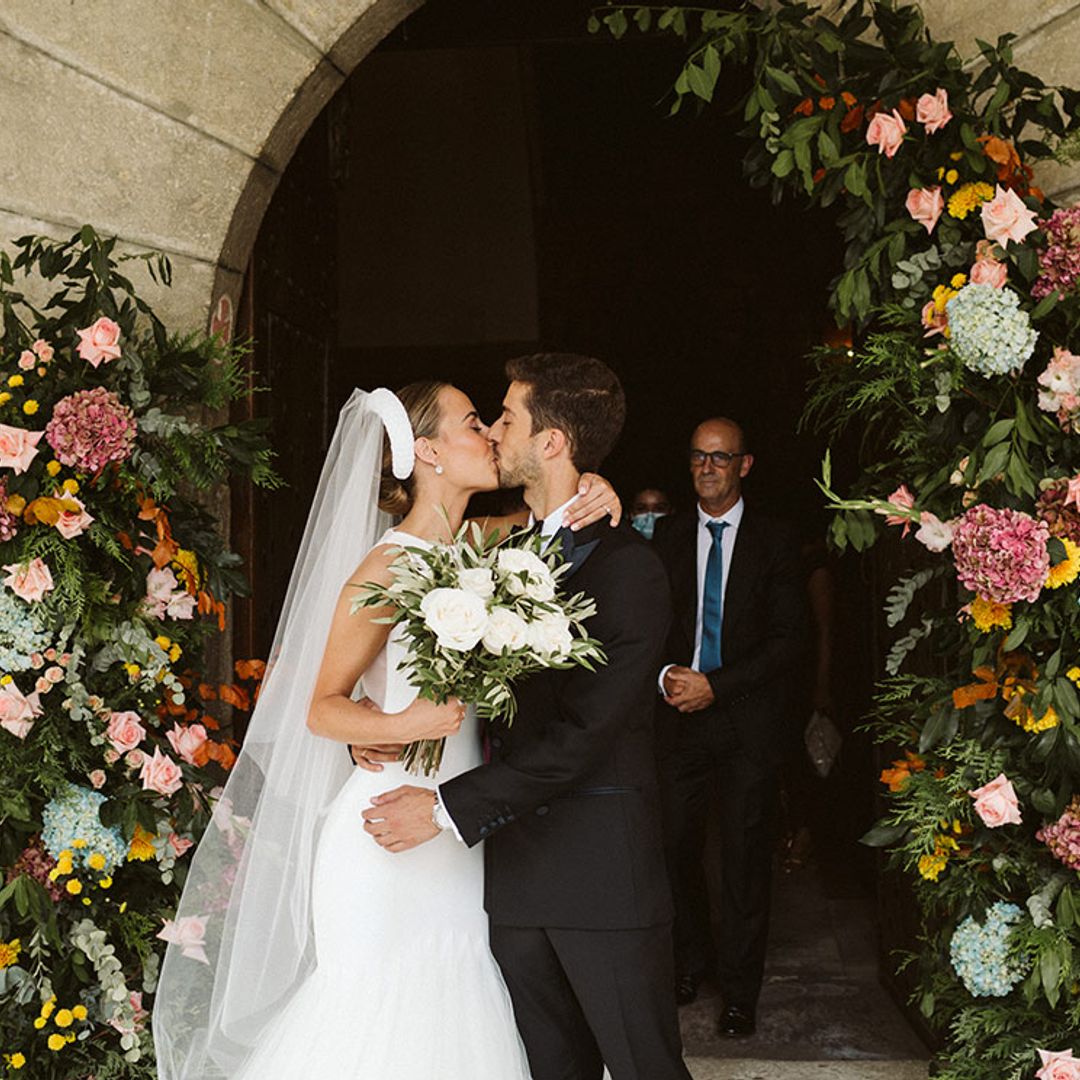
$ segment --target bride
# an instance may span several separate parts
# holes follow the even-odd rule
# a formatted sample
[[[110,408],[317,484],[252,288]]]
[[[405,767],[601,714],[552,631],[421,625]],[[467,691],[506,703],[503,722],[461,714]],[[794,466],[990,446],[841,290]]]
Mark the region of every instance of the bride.
[[[242,750],[191,865],[163,966],[152,1019],[160,1080],[467,1080],[528,1080],[528,1068],[501,973],[488,949],[481,848],[468,849],[449,832],[405,854],[390,854],[369,840],[360,815],[374,795],[397,782],[431,786],[481,763],[476,716],[455,700],[441,706],[417,698],[401,667],[405,652],[399,629],[376,621],[388,610],[367,608],[350,615],[351,601],[364,582],[387,582],[397,550],[442,540],[461,523],[470,494],[498,487],[497,470],[487,431],[465,393],[445,383],[423,381],[400,391],[355,391],[340,415],[291,579],[263,689]],[[436,777],[412,776],[398,762],[375,774],[352,767],[347,746],[398,743],[448,736],[443,762]],[[596,480],[574,511],[579,523],[598,518],[614,497],[606,482]],[[505,529],[513,518],[487,522]],[[404,516],[391,528],[389,514]]]

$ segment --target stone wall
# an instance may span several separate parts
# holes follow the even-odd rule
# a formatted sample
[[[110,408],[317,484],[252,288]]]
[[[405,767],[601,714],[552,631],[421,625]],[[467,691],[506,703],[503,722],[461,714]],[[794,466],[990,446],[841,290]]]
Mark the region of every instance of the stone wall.
[[[163,315],[178,329],[204,325],[212,309],[227,323],[264,209],[301,135],[348,75],[379,40],[423,0],[0,0],[0,238],[34,231],[64,237],[85,221],[121,237],[129,250],[161,249],[174,259],[176,285],[158,300]],[[975,55],[974,38],[1017,32],[1016,58],[1047,80],[1080,86],[1080,1],[1070,0],[925,0],[924,8],[937,35],[958,39],[965,54]],[[1080,170],[1054,167],[1040,177],[1046,189],[1060,199],[1080,196]]]

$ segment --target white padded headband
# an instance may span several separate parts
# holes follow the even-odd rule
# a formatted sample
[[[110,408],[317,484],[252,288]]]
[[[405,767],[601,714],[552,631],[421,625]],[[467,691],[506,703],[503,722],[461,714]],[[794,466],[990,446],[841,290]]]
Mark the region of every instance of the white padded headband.
[[[402,480],[411,476],[414,466],[414,434],[405,408],[398,397],[390,390],[380,387],[371,391],[368,396],[368,405],[375,414],[379,416],[389,436],[392,459],[392,472],[395,477]]]

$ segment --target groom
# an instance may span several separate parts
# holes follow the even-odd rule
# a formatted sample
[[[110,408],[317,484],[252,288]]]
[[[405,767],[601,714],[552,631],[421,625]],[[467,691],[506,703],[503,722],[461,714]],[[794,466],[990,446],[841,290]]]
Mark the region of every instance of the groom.
[[[626,410],[618,377],[600,361],[571,354],[541,354],[510,361],[503,412],[491,431],[504,487],[520,485],[540,531],[564,547],[570,590],[590,595],[598,609],[586,628],[604,647],[609,662],[594,672],[579,667],[541,672],[517,686],[518,716],[511,727],[495,722],[489,732],[491,761],[443,783],[436,792],[408,785],[375,798],[365,826],[385,848],[399,852],[431,839],[447,826],[470,847],[486,838],[486,908],[490,917],[492,949],[508,984],[534,1080],[599,1080],[605,1063],[614,1080],[687,1080],[672,989],[671,903],[664,864],[653,740],[654,679],[668,627],[670,602],[664,569],[650,547],[626,526],[593,525],[575,533],[560,527],[565,507],[575,497],[580,474],[598,467],[620,434]]]

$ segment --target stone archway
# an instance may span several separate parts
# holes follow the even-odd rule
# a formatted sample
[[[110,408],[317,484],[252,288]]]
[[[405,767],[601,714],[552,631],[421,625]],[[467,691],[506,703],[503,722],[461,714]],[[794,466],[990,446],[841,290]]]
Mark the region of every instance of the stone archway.
[[[174,263],[174,288],[155,290],[147,280],[145,291],[170,326],[183,330],[204,327],[210,314],[217,329],[230,330],[247,261],[267,203],[306,128],[369,51],[424,0],[187,0],[173,5],[136,0],[10,0],[0,10],[0,232],[6,240],[32,231],[63,238],[88,221],[103,233],[118,235],[126,251],[164,250]]]
[[[119,237],[128,251],[163,250],[174,260],[175,284],[171,290],[145,289],[170,325],[182,330],[205,326],[212,312],[220,329],[229,327],[255,234],[279,178],[309,124],[368,52],[424,0],[184,0],[170,4],[123,0],[6,0],[0,8],[0,237],[10,238],[33,231],[63,238],[86,222]],[[1004,0],[989,10],[978,0],[924,0],[936,36],[965,42],[1016,30],[1016,54],[1049,81],[1080,85],[1080,4],[1075,0]],[[1076,171],[1054,168],[1042,176],[1045,188],[1061,202],[1080,193]]]

